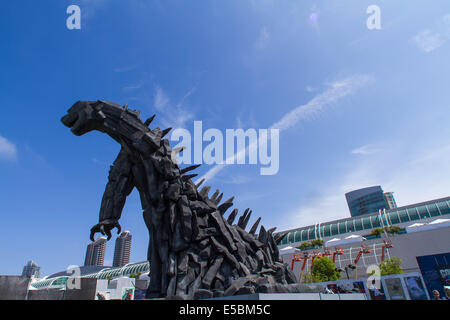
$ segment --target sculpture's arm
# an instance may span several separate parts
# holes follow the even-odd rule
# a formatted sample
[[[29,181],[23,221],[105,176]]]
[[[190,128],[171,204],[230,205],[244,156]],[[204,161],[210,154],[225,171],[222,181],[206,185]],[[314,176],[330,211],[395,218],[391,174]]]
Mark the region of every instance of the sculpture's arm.
[[[106,234],[109,240],[111,237],[111,230],[116,227],[117,227],[119,234],[121,230],[119,222],[123,208],[125,204],[126,198],[131,192],[134,187],[134,178],[132,172],[132,164],[128,157],[126,152],[122,149],[111,167],[108,178],[108,180],[102,200],[99,217],[99,223],[92,228],[90,237],[93,242],[95,232],[100,232],[104,235]]]

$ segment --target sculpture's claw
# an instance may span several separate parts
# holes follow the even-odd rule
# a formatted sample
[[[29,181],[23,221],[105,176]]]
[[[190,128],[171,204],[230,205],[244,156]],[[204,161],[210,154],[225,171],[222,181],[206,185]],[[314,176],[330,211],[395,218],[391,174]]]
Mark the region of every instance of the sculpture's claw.
[[[115,226],[117,229],[117,234],[120,234],[121,232],[121,225],[117,222]]]
[[[107,220],[106,220],[97,224],[91,228],[91,230],[90,237],[91,241],[95,241],[94,237],[96,232],[100,232],[103,236],[107,236],[107,240],[110,240],[112,236],[111,231],[112,229],[117,228],[117,234],[121,234],[121,227],[119,223],[115,221]]]
[[[101,224],[100,227],[100,232],[103,234],[101,235],[105,235],[105,229],[103,224]]]
[[[112,236],[111,232],[109,228],[108,227],[105,231],[107,238],[108,242],[110,240]]]
[[[90,239],[91,241],[95,241],[94,237],[97,232],[101,232],[100,229],[100,224],[97,224],[91,228],[90,233]]]
[[[90,235],[90,240],[93,241],[94,241],[94,236],[96,232],[92,229],[91,228]]]

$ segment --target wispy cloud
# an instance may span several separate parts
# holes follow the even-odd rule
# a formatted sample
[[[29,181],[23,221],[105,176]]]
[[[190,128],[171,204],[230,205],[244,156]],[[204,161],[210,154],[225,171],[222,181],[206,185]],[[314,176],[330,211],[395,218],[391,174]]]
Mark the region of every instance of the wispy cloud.
[[[417,34],[413,39],[414,41],[423,51],[428,52],[434,51],[436,49],[442,46],[446,41],[446,40],[441,34],[437,33],[435,33],[429,29],[426,29]]]
[[[119,67],[115,67],[113,71],[117,73],[127,72],[130,71],[134,70],[137,66],[138,65],[127,65],[129,66]]]
[[[122,88],[123,91],[125,92],[129,92],[140,89],[141,88],[143,84],[141,83],[134,83],[136,84],[131,84]]]
[[[81,13],[83,20],[86,19],[90,20],[91,19],[96,15],[98,9],[103,8],[101,7],[107,6],[108,1],[106,0],[80,0],[80,2],[79,6],[81,10]]]
[[[270,128],[276,128],[282,130],[290,129],[301,121],[310,120],[325,110],[323,109],[328,106],[353,93],[373,80],[372,76],[364,75],[356,75],[331,83],[327,90],[317,95],[305,105],[301,105],[295,108],[286,114],[277,122],[270,126]]]
[[[433,51],[439,48],[443,45],[450,40],[450,14],[447,14],[439,19],[435,27],[431,29],[429,28],[421,31],[414,36],[412,40],[420,49],[428,53]]]
[[[351,154],[364,155],[369,155],[377,153],[382,150],[381,149],[381,148],[375,145],[371,144],[369,144],[353,149],[351,152]]]
[[[161,121],[164,126],[175,128],[182,128],[185,126],[186,122],[193,119],[194,115],[192,108],[187,107],[186,104],[187,99],[192,95],[196,88],[194,87],[192,88],[186,93],[183,96],[178,102],[174,104],[171,100],[169,96],[161,87],[157,85],[155,89],[153,105],[156,110],[160,112],[161,116]]]
[[[279,129],[280,132],[293,127],[302,121],[310,120],[315,116],[324,111],[326,107],[353,93],[373,80],[373,77],[368,75],[356,75],[331,83],[325,91],[317,95],[306,104],[298,106],[286,114],[278,121],[269,127],[271,129]],[[227,166],[222,164],[221,164],[214,166],[201,177],[197,180],[205,179],[210,180],[217,174]],[[238,157],[247,151],[248,147],[237,151],[237,153],[230,158]],[[229,161],[225,161],[226,164]]]
[[[259,49],[262,49],[266,47],[267,46],[270,39],[270,34],[268,31],[266,26],[263,26],[260,30],[260,32],[258,37],[254,44],[255,47]]]
[[[154,107],[159,111],[161,111],[165,109],[169,102],[169,99],[167,95],[163,89],[159,86],[157,85],[155,89],[154,98]]]
[[[251,181],[252,180],[250,177],[243,175],[231,175],[226,178],[219,181],[229,184],[237,184],[235,185],[245,184]]]
[[[17,159],[17,149],[16,145],[4,137],[0,135],[0,159],[9,160],[13,160]]]
[[[109,165],[105,162],[94,157],[93,159],[92,157],[92,162],[98,165],[107,166]]]
[[[241,110],[235,121],[235,127],[238,128],[244,129],[245,128],[254,128],[258,127],[257,121],[256,121],[252,112],[244,109],[244,111]]]

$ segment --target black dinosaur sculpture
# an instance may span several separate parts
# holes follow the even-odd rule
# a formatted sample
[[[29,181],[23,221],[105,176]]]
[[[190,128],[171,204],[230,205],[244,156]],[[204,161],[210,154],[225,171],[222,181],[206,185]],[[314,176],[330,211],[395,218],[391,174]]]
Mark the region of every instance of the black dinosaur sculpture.
[[[192,299],[260,292],[296,292],[315,291],[310,287],[298,284],[293,273],[280,258],[277,246],[286,233],[273,234],[275,228],[267,230],[262,226],[256,236],[259,218],[247,233],[246,228],[252,212],[248,208],[233,226],[238,210],[234,209],[226,220],[223,215],[233,204],[233,197],[221,203],[223,194],[217,191],[209,198],[210,186],[199,188],[203,181],[195,185],[191,179],[197,175],[188,173],[199,166],[197,164],[180,170],[173,157],[182,150],[171,149],[167,139],[162,139],[171,129],[149,128],[154,116],[142,123],[138,112],[111,102],[99,101],[79,101],[72,106],[61,120],[77,136],[96,130],[107,134],[121,145],[121,149],[110,171],[100,210],[99,221],[91,230],[91,241],[97,231],[111,239],[111,230],[117,227],[119,234],[121,229],[119,222],[126,198],[135,186],[139,191],[145,222],[150,234],[150,242],[148,250],[148,260],[150,264],[150,281],[146,298],[183,298]]]

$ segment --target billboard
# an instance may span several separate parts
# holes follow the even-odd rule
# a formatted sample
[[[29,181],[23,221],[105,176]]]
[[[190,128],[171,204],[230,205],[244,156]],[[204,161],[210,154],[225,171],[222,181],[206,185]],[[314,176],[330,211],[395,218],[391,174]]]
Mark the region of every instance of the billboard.
[[[425,288],[424,287],[421,278],[418,276],[413,276],[409,277],[404,277],[406,287],[410,296],[411,300],[426,300],[428,299]]]
[[[438,272],[443,286],[450,286],[450,265],[446,265],[444,266],[438,266],[437,269]]]
[[[435,290],[439,291],[440,297],[446,297],[446,293],[444,287],[450,285],[449,281],[450,267],[450,253],[444,253],[440,254],[416,257],[423,278],[430,297],[433,297],[433,291]]]
[[[380,288],[377,288],[373,285],[371,285],[368,289],[371,300],[386,300],[386,297],[383,286],[380,282]]]
[[[391,300],[406,300],[406,297],[400,278],[387,278],[383,281],[385,281],[386,289],[389,296]]]

